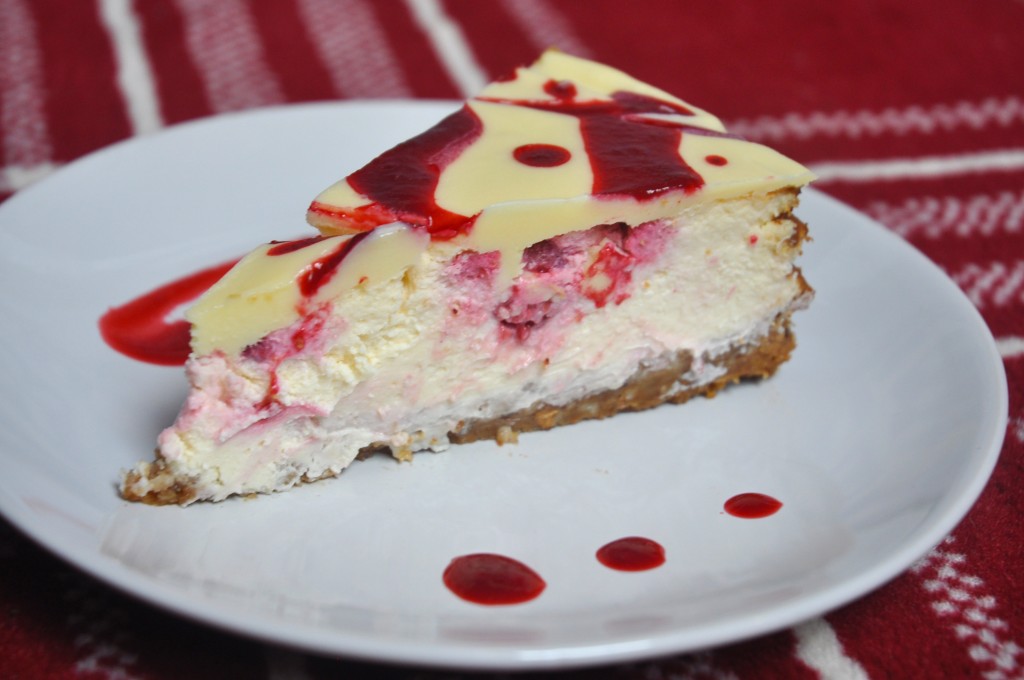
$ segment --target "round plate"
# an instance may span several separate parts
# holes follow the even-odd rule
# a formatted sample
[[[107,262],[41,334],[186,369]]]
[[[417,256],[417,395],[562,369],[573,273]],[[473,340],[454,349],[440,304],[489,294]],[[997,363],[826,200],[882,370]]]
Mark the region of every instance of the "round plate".
[[[5,325],[0,371],[5,377],[0,415],[0,508],[8,519],[58,555],[111,584],[168,609],[247,634],[321,652],[390,661],[479,668],[552,668],[628,660],[701,648],[779,629],[848,602],[897,575],[948,533],[976,500],[997,458],[1006,424],[1007,394],[1003,366],[985,324],[960,291],[931,262],[879,225],[817,191],[806,190],[800,213],[814,236],[801,263],[818,297],[797,319],[798,350],[772,380],[729,388],[717,397],[524,436],[517,445],[472,444],[400,464],[383,455],[355,465],[339,477],[273,496],[180,508],[125,504],[114,491],[120,470],[150,456],[157,432],[172,421],[187,389],[182,370],[137,363],[107,348],[96,329],[104,310],[192,271],[238,256],[262,241],[308,235],[302,212],[313,195],[378,152],[431,124],[453,108],[453,103],[375,102],[297,106],[219,117],[118,144],[70,165],[0,205],[0,311]],[[548,582],[542,596],[526,604],[489,608],[462,601],[445,588],[441,576],[452,557],[475,552],[498,552],[526,562]],[[612,571],[595,560],[595,550],[613,539],[643,535],[664,545],[668,561],[658,569],[635,573]],[[722,511],[726,498],[753,490],[783,501],[781,512],[761,520],[738,519]]]

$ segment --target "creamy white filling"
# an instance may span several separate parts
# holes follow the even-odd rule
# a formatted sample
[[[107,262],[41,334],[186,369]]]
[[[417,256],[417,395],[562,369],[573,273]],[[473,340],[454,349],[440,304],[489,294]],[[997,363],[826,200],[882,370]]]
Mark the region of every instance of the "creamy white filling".
[[[160,453],[176,474],[194,477],[199,499],[219,500],[233,494],[280,490],[297,483],[303,474],[312,479],[344,469],[368,444],[385,443],[400,451],[445,449],[449,433],[465,421],[492,419],[543,402],[557,407],[605,390],[617,389],[641,368],[659,368],[685,349],[697,357],[684,387],[707,384],[723,371],[702,362],[741,341],[757,341],[777,314],[800,302],[800,286],[792,274],[792,222],[773,218],[790,210],[793,198],[786,193],[691,206],[672,223],[661,253],[633,270],[628,299],[565,309],[521,338],[512,337],[493,311],[508,292],[504,287],[451,279],[455,247],[437,242],[425,251],[419,264],[386,282],[353,288],[333,303],[332,318],[317,346],[277,364],[275,405],[263,407],[272,379],[267,361],[217,354],[192,359],[188,368],[194,389],[177,422],[160,436]],[[134,490],[144,494],[148,483],[143,479]]]

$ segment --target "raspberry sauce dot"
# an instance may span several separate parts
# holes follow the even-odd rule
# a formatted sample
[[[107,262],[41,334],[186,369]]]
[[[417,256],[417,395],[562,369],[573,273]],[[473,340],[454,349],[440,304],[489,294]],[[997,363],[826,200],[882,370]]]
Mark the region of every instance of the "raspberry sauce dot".
[[[724,157],[716,154],[705,156],[705,160],[708,164],[716,166],[723,166],[728,164],[728,160]]]
[[[546,586],[545,581],[532,569],[519,561],[503,555],[488,553],[475,553],[454,558],[443,573],[443,581],[450,591],[464,600],[481,605],[507,605],[524,603],[538,597]]]
[[[522,164],[535,167],[554,167],[559,166],[569,161],[571,157],[571,153],[563,147],[555,145],[538,143],[522,145],[513,150],[513,157]]]
[[[643,571],[653,569],[665,563],[665,550],[659,543],[647,538],[634,536],[619,539],[611,542],[601,547],[596,554],[598,561],[607,567],[621,571]]]
[[[759,493],[742,493],[728,499],[724,505],[725,512],[736,517],[747,519],[760,519],[774,514],[782,508],[783,504],[773,497]]]

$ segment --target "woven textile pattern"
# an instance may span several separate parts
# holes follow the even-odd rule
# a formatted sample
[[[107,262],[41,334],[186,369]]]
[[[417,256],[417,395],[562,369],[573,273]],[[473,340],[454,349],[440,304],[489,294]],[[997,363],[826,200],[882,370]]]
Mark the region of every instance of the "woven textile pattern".
[[[0,201],[92,150],[185,121],[244,109],[305,101],[374,98],[460,99],[551,45],[616,66],[719,115],[734,132],[775,147],[818,172],[816,188],[853,205],[912,243],[945,271],[979,309],[997,340],[1010,380],[1010,425],[1000,463],[978,503],[954,532],[898,579],[842,609],[775,634],[718,649],[641,663],[547,675],[543,677],[644,679],[881,678],[1024,678],[1024,223],[1024,1],[790,0],[784,3],[562,0],[0,0]],[[421,671],[315,657],[203,627],[137,602],[61,563],[0,519],[0,678],[136,678],[474,678],[485,674]]]

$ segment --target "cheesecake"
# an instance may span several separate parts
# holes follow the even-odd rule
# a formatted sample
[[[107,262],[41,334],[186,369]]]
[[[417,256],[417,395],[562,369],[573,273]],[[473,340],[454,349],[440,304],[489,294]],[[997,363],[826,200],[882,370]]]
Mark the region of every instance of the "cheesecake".
[[[800,189],[814,178],[805,167],[769,148],[731,135],[715,116],[609,66],[553,50],[489,85],[431,128],[385,152],[315,196],[306,217],[317,232],[305,239],[267,243],[249,253],[185,313],[191,325],[191,353],[185,367],[191,390],[174,424],[159,434],[155,458],[123,474],[122,497],[151,504],[183,504],[270,492],[337,475],[359,457],[386,451],[399,460],[478,439],[515,442],[519,434],[712,395],[731,382],[772,376],[795,347],[791,316],[809,303],[814,293],[795,264],[808,230],[794,214]]]

